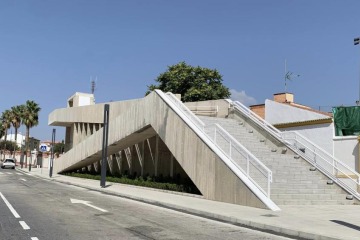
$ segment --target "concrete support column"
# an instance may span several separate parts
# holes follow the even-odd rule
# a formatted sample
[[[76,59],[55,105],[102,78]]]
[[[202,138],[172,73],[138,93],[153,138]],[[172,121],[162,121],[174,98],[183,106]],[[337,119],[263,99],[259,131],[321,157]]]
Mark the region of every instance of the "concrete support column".
[[[78,123],[74,123],[73,136],[73,146],[75,146],[77,144],[78,140]]]
[[[156,138],[155,151],[155,155],[154,170],[155,176],[158,176],[158,168],[159,152],[159,137],[157,134]]]
[[[130,176],[132,173],[132,149],[133,148],[129,147],[124,150],[126,159],[128,164],[129,172]]]
[[[86,138],[86,123],[81,123],[81,141],[80,142],[84,141]]]
[[[174,158],[172,153],[169,154],[171,154],[170,161],[170,177],[172,177],[173,179],[174,175]]]
[[[141,146],[141,161],[142,159],[141,168],[141,176],[144,177],[144,172],[145,156],[145,141],[142,141]]]
[[[119,173],[122,174],[122,151],[121,151],[118,153],[114,154],[116,161],[116,165],[117,163]]]

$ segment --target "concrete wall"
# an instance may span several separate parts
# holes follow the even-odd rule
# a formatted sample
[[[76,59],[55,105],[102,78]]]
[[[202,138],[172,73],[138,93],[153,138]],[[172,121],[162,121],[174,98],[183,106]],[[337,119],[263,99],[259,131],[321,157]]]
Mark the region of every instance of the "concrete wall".
[[[109,143],[108,154],[112,155],[117,153],[121,150],[158,135],[169,151],[159,145],[158,151],[158,173],[167,172],[170,167],[171,153],[181,167],[198,188],[206,199],[214,200],[255,207],[267,208],[258,198],[203,141],[187,124],[184,120],[171,109],[157,93],[153,92],[144,98],[136,101],[110,103]],[[54,165],[54,172],[69,171],[85,167],[98,161],[101,155],[102,128],[76,145],[58,160]],[[59,124],[66,126],[76,122],[96,122],[97,118],[94,114],[102,116],[103,106],[93,106],[79,107],[76,112],[73,108],[56,110],[49,115],[49,123],[53,125]]]
[[[229,112],[229,104],[226,100],[222,99],[218,100],[213,100],[194,102],[188,102],[184,103],[186,106],[196,114],[199,115],[209,116],[218,117],[224,118],[228,116]]]

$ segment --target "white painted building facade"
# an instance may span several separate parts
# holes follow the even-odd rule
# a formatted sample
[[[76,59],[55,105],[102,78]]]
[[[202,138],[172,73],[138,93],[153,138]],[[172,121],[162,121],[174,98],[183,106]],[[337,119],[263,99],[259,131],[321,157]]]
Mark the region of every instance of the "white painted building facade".
[[[359,143],[358,136],[335,136],[335,132],[333,120],[329,114],[323,113],[301,105],[295,104],[292,102],[279,102],[271,100],[266,100],[265,103],[264,110],[265,120],[273,125],[282,131],[296,131],[330,154],[358,172],[360,171],[359,150]]]
[[[23,135],[20,133],[18,133],[16,139],[16,143],[19,148],[20,148],[25,145],[25,135]],[[10,133],[12,134],[7,134],[7,136],[6,140],[8,141],[15,142],[15,134],[14,134]],[[4,135],[1,139],[2,140],[4,140],[5,139]]]

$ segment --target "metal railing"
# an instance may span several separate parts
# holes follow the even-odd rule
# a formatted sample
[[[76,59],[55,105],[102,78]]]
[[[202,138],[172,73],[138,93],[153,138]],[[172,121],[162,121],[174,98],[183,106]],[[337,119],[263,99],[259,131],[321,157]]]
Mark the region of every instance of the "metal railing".
[[[218,124],[205,125],[205,132],[209,137],[236,166],[267,196],[270,197],[270,184],[272,181],[272,171],[268,168],[249,151],[243,146],[232,136]]]
[[[183,113],[202,131],[204,131],[204,127],[205,125],[192,111],[188,108],[173,94],[169,92],[165,94],[178,108]]]
[[[360,183],[360,174],[342,162],[332,156],[324,150],[300,134],[294,131],[289,131],[287,132],[282,132],[281,135],[283,139],[287,144],[287,145],[292,147],[293,151],[295,149],[298,154],[309,162],[314,166],[352,194],[358,198],[360,198],[360,194],[356,191]]]
[[[166,93],[166,95],[170,101],[176,105],[201,131],[203,133],[207,136],[244,175],[262,192],[265,196],[270,197],[270,191],[272,179],[272,172],[259,160],[252,154],[225,130],[221,126],[217,124],[206,125],[188,108],[177,98],[171,93]]]
[[[297,132],[295,131],[288,131],[282,132],[277,129],[239,102],[232,102],[234,109],[248,117],[259,126],[284,144],[326,175],[331,179],[360,200],[360,195],[357,190],[360,184],[360,174],[339,160],[335,158],[318,146]]]
[[[276,138],[281,141],[282,139],[280,135],[281,131],[280,131],[271,124],[266,121],[262,118],[256,114],[244,105],[241,103],[237,101],[233,102],[232,102],[234,106],[234,109],[239,111],[249,118],[257,124],[264,129],[269,133]]]

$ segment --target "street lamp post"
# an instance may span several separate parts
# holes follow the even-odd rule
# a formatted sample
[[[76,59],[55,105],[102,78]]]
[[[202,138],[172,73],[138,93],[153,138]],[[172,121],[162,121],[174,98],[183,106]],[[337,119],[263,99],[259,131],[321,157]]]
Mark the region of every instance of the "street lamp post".
[[[356,99],[356,105],[359,105],[360,103],[360,73],[359,75],[359,97],[357,101]],[[358,45],[360,42],[360,38],[358,37],[356,38],[354,38],[354,45]]]

